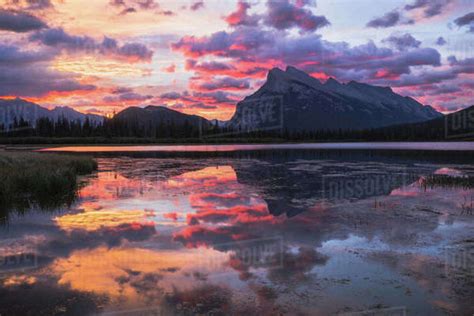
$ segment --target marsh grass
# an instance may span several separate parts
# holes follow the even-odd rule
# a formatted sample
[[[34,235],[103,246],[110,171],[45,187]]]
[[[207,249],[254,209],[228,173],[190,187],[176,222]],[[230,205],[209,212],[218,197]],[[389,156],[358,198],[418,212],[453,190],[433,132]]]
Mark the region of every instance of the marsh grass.
[[[458,177],[447,175],[431,175],[426,178],[425,182],[426,186],[433,188],[435,187],[454,188],[458,188],[469,189],[474,188],[474,176],[464,176]]]
[[[14,211],[22,213],[31,208],[52,209],[65,205],[70,205],[76,197],[78,185],[78,176],[90,173],[97,169],[97,165],[96,161],[89,157],[81,156],[71,156],[59,154],[49,154],[25,152],[0,152],[0,218],[7,218],[9,212]]]

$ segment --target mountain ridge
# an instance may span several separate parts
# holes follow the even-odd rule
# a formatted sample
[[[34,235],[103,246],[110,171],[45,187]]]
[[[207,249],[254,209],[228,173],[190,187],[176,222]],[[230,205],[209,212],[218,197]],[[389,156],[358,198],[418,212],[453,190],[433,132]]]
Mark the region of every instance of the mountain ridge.
[[[176,120],[178,124],[183,124],[187,120],[190,125],[199,126],[219,125],[228,128],[242,130],[257,130],[262,127],[253,123],[242,126],[245,121],[244,109],[251,113],[256,111],[251,106],[258,107],[260,100],[265,100],[268,104],[272,99],[279,99],[281,110],[278,116],[283,120],[272,126],[292,131],[303,130],[311,131],[326,129],[330,130],[341,129],[359,129],[376,128],[427,121],[444,116],[428,105],[423,105],[412,98],[399,95],[393,91],[391,87],[373,86],[369,84],[353,81],[342,83],[331,77],[324,83],[303,71],[288,65],[285,70],[274,68],[268,72],[266,81],[261,87],[238,103],[233,117],[227,121],[210,120],[197,115],[189,115],[164,106],[152,105],[141,107],[132,106],[121,111],[113,117],[118,120],[134,120],[139,124],[138,117],[147,124],[157,124],[163,120]],[[15,115],[22,117],[33,125],[39,117],[46,117],[55,120],[61,117],[83,121],[87,118],[97,123],[104,119],[103,116],[81,113],[67,106],[59,106],[51,110],[44,108],[37,104],[17,98],[18,99],[0,99],[0,124],[7,126],[12,125]]]
[[[332,78],[323,84],[319,80],[292,66],[288,66],[285,71],[275,67],[269,71],[266,82],[256,91],[239,102],[236,107],[236,111],[228,124],[238,130],[258,130],[261,126],[256,125],[245,115],[257,115],[255,108],[262,107],[271,107],[269,99],[274,98],[273,108],[280,112],[283,121],[276,124],[289,131],[301,130],[312,131],[320,129],[358,129],[375,128],[399,124],[420,122],[444,116],[429,106],[425,106],[413,99],[396,94],[390,87],[380,87],[354,81],[344,84]],[[274,103],[281,102],[280,106]]]
[[[18,120],[22,119],[28,122],[31,126],[35,127],[36,121],[40,118],[47,118],[56,121],[63,117],[70,121],[81,121],[83,124],[88,117],[91,124],[98,124],[102,122],[104,118],[103,116],[92,114],[86,114],[79,112],[68,106],[58,106],[51,110],[32,102],[19,98],[13,99],[0,99],[0,125],[3,125],[7,130],[14,123],[15,119]]]

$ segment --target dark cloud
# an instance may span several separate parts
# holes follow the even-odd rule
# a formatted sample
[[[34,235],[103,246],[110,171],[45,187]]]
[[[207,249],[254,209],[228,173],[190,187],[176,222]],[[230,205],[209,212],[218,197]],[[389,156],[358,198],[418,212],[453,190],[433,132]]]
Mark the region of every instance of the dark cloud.
[[[30,10],[40,10],[49,9],[54,7],[50,0],[9,0],[11,1],[7,1],[7,5],[12,6],[23,9]]]
[[[435,44],[439,46],[442,46],[446,44],[447,43],[445,39],[444,38],[440,36],[441,37],[437,37],[439,38],[437,39]]]
[[[208,98],[213,99],[213,102],[218,103],[228,103],[236,101],[231,99],[230,99],[228,93],[221,91],[217,91],[213,92],[205,92],[207,93],[199,92],[194,92],[193,95],[194,97],[203,98]]]
[[[109,4],[112,6],[117,7],[126,6],[125,1],[123,0],[110,0]]]
[[[112,49],[111,53],[115,55],[129,57],[133,59],[137,58],[135,59],[146,61],[150,61],[153,54],[154,53],[145,46],[145,45],[138,43],[127,43],[120,47],[116,46]]]
[[[121,15],[126,15],[128,14],[137,12],[137,10],[136,9],[132,7],[129,7],[124,9],[118,14]]]
[[[253,15],[248,15],[246,11],[252,7],[248,2],[243,1],[239,1],[237,5],[237,11],[233,12],[224,18],[227,23],[231,26],[247,25],[248,26],[256,26],[259,22],[260,16],[255,14]]]
[[[120,9],[118,15],[126,15],[131,13],[135,13],[141,11],[150,11],[155,10],[157,14],[170,15],[175,14],[170,11],[162,11],[158,10],[160,5],[153,0],[110,0],[109,3],[110,6],[116,9]]]
[[[221,91],[199,92],[196,91],[191,95],[186,91],[182,93],[171,91],[172,92],[167,92],[160,95],[159,98],[164,101],[168,100],[179,101],[178,103],[173,105],[173,109],[188,109],[192,108],[197,109],[215,109],[217,108],[216,104],[227,103],[233,103],[237,101],[229,98],[232,94]]]
[[[4,45],[0,44],[0,65],[6,65],[27,64],[42,61],[47,61],[52,59],[55,55],[53,52],[49,51],[48,52],[44,51],[21,51],[18,47],[9,45]]]
[[[474,58],[467,58],[462,60],[458,60],[455,56],[449,56],[448,59],[449,62],[452,67],[452,70],[458,73],[467,73],[471,74],[474,73]]]
[[[159,7],[158,3],[155,3],[154,0],[138,0],[134,1],[136,2],[140,9],[145,10],[155,9],[155,8]]]
[[[268,11],[265,20],[266,24],[280,30],[290,29],[295,27],[300,29],[303,32],[312,32],[320,28],[330,25],[330,22],[323,16],[315,16],[310,10],[306,9],[301,5],[300,6],[290,3],[289,0],[282,0],[277,2],[271,1],[267,2]]]
[[[26,13],[15,11],[8,10],[4,10],[0,9],[0,30],[10,31],[19,33],[42,29],[47,27],[47,24],[40,19],[32,15]]]
[[[168,92],[160,95],[160,98],[170,100],[174,100],[179,99],[183,96],[178,92]]]
[[[428,18],[441,14],[443,9],[452,1],[450,0],[417,0],[412,4],[411,4],[404,6],[405,10],[410,11],[416,9],[423,9],[424,15],[424,16]]]
[[[50,46],[56,46],[78,51],[81,50],[93,50],[97,48],[97,43],[93,38],[86,36],[76,36],[67,34],[62,28],[54,28],[38,32],[29,37],[34,41],[38,41],[45,45]],[[108,43],[106,38],[106,45]]]
[[[105,100],[103,101],[112,103],[117,102],[138,101],[145,101],[150,99],[154,97],[151,95],[143,95],[132,91],[128,91],[126,92],[121,93],[117,96],[107,96],[102,99]]]
[[[206,37],[184,37],[178,42],[171,45],[173,49],[181,51],[189,57],[213,55],[232,59],[231,65],[237,65],[241,62],[251,62],[257,65],[268,65],[268,60],[277,61],[283,65],[296,65],[311,73],[320,72],[345,80],[368,80],[376,78],[376,74],[382,69],[393,76],[405,73],[410,73],[410,67],[426,65],[435,66],[440,66],[440,54],[433,48],[415,48],[405,51],[395,51],[391,49],[377,46],[371,41],[366,44],[351,47],[347,42],[329,42],[321,39],[320,35],[312,34],[296,37],[287,37],[277,31],[266,31],[259,28],[252,28],[241,26],[230,32],[219,32]]]
[[[234,68],[231,65],[227,63],[214,61],[197,63],[199,62],[196,61],[191,59],[187,59],[189,60],[186,60],[186,65],[185,65],[187,70],[198,70],[204,72],[221,72],[225,70],[230,70]]]
[[[396,11],[392,11],[387,13],[381,17],[377,18],[375,18],[367,23],[366,27],[379,28],[384,28],[391,27],[399,23],[400,19],[401,19],[400,14],[400,13]]]
[[[253,51],[255,51],[268,44],[274,43],[276,34],[270,31],[265,31],[261,29],[245,26],[241,26],[229,33],[225,31],[216,32],[207,37],[186,36],[182,38],[177,42],[171,44],[172,49],[184,52],[186,56],[193,57],[198,57],[206,55],[213,55],[225,57],[236,57],[243,58]]]
[[[0,96],[7,96],[11,95],[24,97],[41,96],[53,91],[59,92],[74,91],[89,91],[97,89],[94,85],[86,84],[81,84],[70,75],[53,71],[38,65],[33,66],[21,67],[0,66]]]
[[[196,11],[200,9],[204,8],[205,5],[203,1],[198,1],[194,3],[190,6],[190,10],[195,11]]]
[[[126,87],[118,87],[113,90],[112,91],[113,94],[118,94],[129,93],[133,92],[133,89]]]
[[[235,90],[244,90],[250,88],[250,84],[248,79],[238,79],[231,77],[223,77],[199,84],[198,83],[198,88],[202,90],[216,90],[220,89]]]
[[[6,96],[11,95],[27,97],[37,96],[41,96],[53,91],[61,92],[66,91],[89,91],[97,88],[93,85],[80,83],[71,74],[55,71],[48,68],[48,63],[57,55],[51,51],[22,51],[18,47],[0,44],[0,96]]]
[[[170,107],[176,110],[195,109],[207,110],[212,109],[217,109],[217,106],[213,105],[208,105],[202,102],[197,102],[193,103],[186,103],[188,104],[180,103],[174,104]]]
[[[442,84],[440,85],[435,85],[429,88],[427,94],[428,95],[432,95],[449,94],[459,92],[463,90],[457,85],[451,84]]]
[[[470,58],[461,60],[457,60],[453,55],[447,58],[451,67],[447,69],[440,70],[436,70],[430,69],[415,73],[404,74],[397,80],[390,80],[383,83],[389,85],[396,87],[416,86],[430,84],[440,83],[444,81],[452,80],[458,78],[458,75],[463,74],[474,74],[474,58]]]
[[[147,100],[153,98],[153,96],[151,95],[143,95],[136,93],[130,92],[132,93],[125,93],[120,95],[120,100],[125,101],[137,100],[142,101]]]
[[[36,32],[36,33],[30,36],[31,40],[39,42],[47,46],[55,47],[73,53],[82,52],[97,53],[114,58],[125,59],[132,62],[143,61],[150,61],[154,53],[144,45],[139,43],[127,43],[121,46],[120,47],[116,40],[105,36],[102,42],[98,42],[93,38],[86,36],[81,36],[71,35],[67,33],[61,28],[53,28]]]
[[[471,12],[454,20],[454,23],[459,27],[467,26],[469,27],[468,32],[473,33],[474,33],[474,12]]]
[[[383,40],[383,42],[387,43],[399,50],[405,50],[411,48],[417,48],[420,46],[421,42],[417,40],[410,34],[407,33],[399,36],[393,35]]]
[[[260,79],[273,67],[284,67],[288,65],[294,65],[311,74],[325,76],[331,76],[343,81],[355,80],[376,85],[400,87],[409,87],[455,80],[462,73],[468,73],[471,66],[458,64],[449,66],[454,69],[437,68],[441,65],[441,55],[435,48],[421,47],[421,42],[410,34],[399,34],[393,35],[383,41],[384,45],[376,45],[372,40],[362,45],[353,46],[346,42],[333,42],[325,40],[319,35],[314,33],[305,33],[294,37],[284,29],[281,30],[265,27],[260,24],[254,26],[242,24],[240,18],[235,18],[234,24],[228,22],[232,28],[228,31],[217,32],[206,36],[185,36],[171,45],[172,49],[183,53],[187,58],[186,69],[195,71],[195,77],[191,78],[190,86],[194,91],[205,92],[212,92],[222,89],[213,77],[218,74],[236,79],[253,77]],[[394,11],[397,17],[389,23],[376,23],[377,26],[413,23],[399,13],[404,11],[403,7],[400,11]],[[204,104],[212,104],[213,101],[205,100]],[[450,91],[446,86],[440,92]],[[244,9],[250,6],[243,4]],[[248,11],[242,10],[246,16]],[[251,73],[258,74],[251,77]]]
[[[109,3],[110,6],[119,8],[123,7],[130,8],[135,8],[143,10],[148,10],[155,9],[159,7],[159,4],[157,3],[153,0],[110,0]]]
[[[375,18],[367,23],[366,27],[381,28],[386,28],[401,24],[414,24],[420,18],[409,19],[404,16],[406,12],[418,9],[423,10],[424,18],[430,18],[438,15],[442,13],[444,8],[453,0],[414,0],[416,1],[412,4],[405,5],[402,9],[393,10],[380,17]]]
[[[164,11],[159,11],[158,14],[166,16],[172,16],[176,15],[176,13],[170,10],[162,10]]]

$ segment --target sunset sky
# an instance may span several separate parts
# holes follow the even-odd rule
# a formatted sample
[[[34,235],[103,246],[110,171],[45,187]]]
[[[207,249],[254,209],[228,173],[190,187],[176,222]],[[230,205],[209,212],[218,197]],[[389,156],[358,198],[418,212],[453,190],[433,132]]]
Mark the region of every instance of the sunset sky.
[[[333,77],[342,82],[353,80],[373,84],[393,87],[396,92],[412,97],[441,111],[448,112],[473,104],[474,72],[474,0],[420,0],[400,1],[346,0],[212,1],[108,0],[0,0],[0,97],[22,97],[48,107],[68,105],[82,112],[109,114],[129,106],[164,105],[183,112],[200,114],[208,118],[229,119],[237,102],[257,89],[264,81],[269,68],[293,65],[322,80]]]

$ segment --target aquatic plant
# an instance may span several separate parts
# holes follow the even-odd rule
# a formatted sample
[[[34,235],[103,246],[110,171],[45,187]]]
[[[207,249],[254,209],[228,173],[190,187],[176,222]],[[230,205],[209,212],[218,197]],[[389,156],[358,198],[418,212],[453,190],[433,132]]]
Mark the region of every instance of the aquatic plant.
[[[444,187],[461,188],[468,189],[474,187],[474,176],[461,176],[439,175],[429,175],[424,180],[424,185],[432,188],[437,187]]]
[[[10,211],[15,210],[19,212],[23,212],[29,208],[36,207],[43,209],[49,209],[72,203],[75,197],[78,186],[77,176],[90,173],[97,169],[97,164],[95,160],[89,157],[83,156],[74,156],[58,154],[50,154],[26,152],[0,152],[0,218],[5,218]]]

